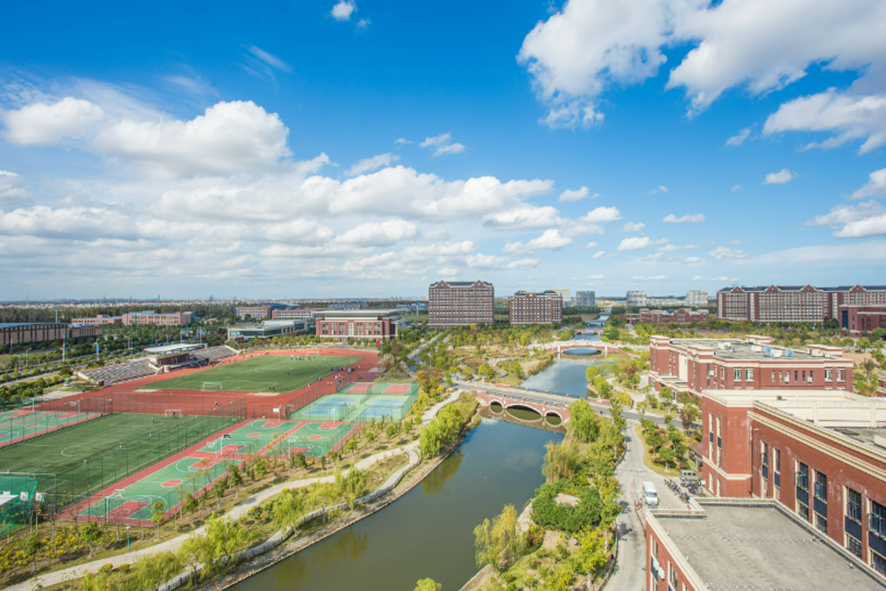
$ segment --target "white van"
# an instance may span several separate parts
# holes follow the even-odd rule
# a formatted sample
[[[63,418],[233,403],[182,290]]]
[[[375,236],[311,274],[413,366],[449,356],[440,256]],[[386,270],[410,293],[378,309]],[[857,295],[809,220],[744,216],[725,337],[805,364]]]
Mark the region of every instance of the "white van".
[[[642,486],[644,499],[647,505],[651,507],[656,507],[659,503],[659,499],[655,485],[651,482],[647,481],[643,481]]]

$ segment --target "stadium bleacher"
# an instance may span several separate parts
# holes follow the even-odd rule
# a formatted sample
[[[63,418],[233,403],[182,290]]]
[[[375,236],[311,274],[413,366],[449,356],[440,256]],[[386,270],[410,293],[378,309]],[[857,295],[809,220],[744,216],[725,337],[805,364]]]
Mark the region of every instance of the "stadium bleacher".
[[[194,359],[206,362],[212,362],[231,357],[237,354],[234,350],[226,346],[216,346],[193,351],[191,354]]]
[[[155,369],[152,368],[147,361],[134,361],[136,362],[127,363],[105,367],[91,369],[78,372],[79,376],[89,380],[108,385],[130,380],[148,376],[156,374]]]

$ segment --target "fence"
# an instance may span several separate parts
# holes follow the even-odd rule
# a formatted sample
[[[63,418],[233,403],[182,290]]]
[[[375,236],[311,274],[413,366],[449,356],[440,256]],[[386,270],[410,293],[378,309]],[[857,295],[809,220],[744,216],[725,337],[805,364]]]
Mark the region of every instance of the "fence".
[[[130,442],[94,458],[90,458],[72,468],[53,475],[36,475],[37,491],[44,494],[43,508],[47,514],[57,514],[67,507],[83,502],[90,496],[135,473],[175,454],[246,417],[245,399],[238,399],[214,408],[204,415],[185,416],[171,426]]]
[[[354,400],[348,401],[342,401],[341,405],[335,405],[333,400],[327,405],[336,410],[326,415],[322,410],[318,412],[317,406],[326,407],[322,400],[318,405],[303,408],[288,416],[293,419],[313,421],[320,420],[333,420],[337,422],[356,422],[360,423],[375,422],[388,422],[399,421],[403,419],[416,401],[418,396],[418,387],[410,388],[410,393],[404,394],[363,394],[355,392],[346,392],[342,394]]]
[[[95,413],[100,415],[118,413],[164,415],[168,411],[187,416],[235,416],[241,418],[245,408],[244,398],[231,399],[230,395],[225,395],[147,392],[119,392],[109,393],[101,392],[88,397],[80,397],[76,399],[66,398],[36,403],[36,410],[43,411]]]
[[[0,475],[0,535],[5,534],[16,527],[29,521],[37,489],[37,479],[32,475],[26,475],[5,473]]]

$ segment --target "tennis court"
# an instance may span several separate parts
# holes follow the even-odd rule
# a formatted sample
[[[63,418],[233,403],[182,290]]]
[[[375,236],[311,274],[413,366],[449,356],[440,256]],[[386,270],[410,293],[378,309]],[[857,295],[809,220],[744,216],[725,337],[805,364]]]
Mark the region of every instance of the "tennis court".
[[[354,356],[306,356],[262,355],[240,361],[148,384],[139,388],[153,390],[203,390],[204,384],[210,384],[213,390],[232,392],[291,392],[330,376],[333,367],[345,368],[360,361],[364,357]]]
[[[290,419],[305,420],[323,420],[360,423],[384,421],[398,421],[403,419],[417,398],[417,385],[407,384],[409,394],[383,394],[392,384],[353,384],[342,393],[325,395],[288,416]],[[371,386],[370,393],[363,393],[367,386]]]
[[[3,412],[0,418],[0,447],[34,437],[60,428],[69,426],[96,418],[99,414],[93,413],[67,412],[48,412],[25,410]]]

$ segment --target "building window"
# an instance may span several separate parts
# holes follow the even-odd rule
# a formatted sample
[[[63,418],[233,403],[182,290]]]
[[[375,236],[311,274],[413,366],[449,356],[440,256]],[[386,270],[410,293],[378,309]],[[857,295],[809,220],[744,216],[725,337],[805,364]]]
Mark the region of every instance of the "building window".
[[[780,473],[780,449],[774,449],[775,459],[775,466],[774,470],[776,473]]]
[[[861,522],[862,513],[861,494],[855,490],[847,488],[846,491],[847,506],[846,507],[846,517],[856,523],[860,524]]]
[[[808,492],[809,478],[809,466],[801,462],[797,462],[797,469],[795,478],[796,482],[795,483],[797,488],[804,491]]]
[[[859,558],[862,558],[862,546],[861,541],[847,534],[847,548],[849,552]]]
[[[799,381],[799,374],[798,370],[795,370],[794,373],[794,380],[795,382]],[[805,375],[805,372],[804,373]]]
[[[832,370],[830,369],[825,369],[825,380],[828,381],[832,380]]]
[[[669,564],[669,585],[672,590],[677,591],[678,587],[678,574],[676,569],[673,564]]]
[[[819,514],[816,514],[816,520],[815,525],[817,530],[821,532],[822,534],[827,535],[828,532],[827,527],[827,519],[823,517]]]
[[[814,492],[815,498],[823,502],[827,503],[827,478],[826,474],[820,472],[816,472],[815,477],[815,488]]]
[[[746,368],[746,380],[749,380],[747,381],[753,380],[753,370],[752,368],[748,368],[747,370]]]
[[[886,539],[886,507],[880,504],[875,501],[871,501],[871,511],[869,517],[869,523],[868,530],[882,539]]]
[[[739,369],[734,369],[734,381],[740,381],[741,379],[741,370]]]
[[[886,560],[881,556],[875,552],[871,552],[871,563],[873,567],[876,571],[882,575],[886,575]]]
[[[837,375],[837,381],[845,381],[845,370],[840,369],[842,370],[838,370]]]
[[[809,509],[807,505],[797,500],[797,512],[805,521],[809,521]]]
[[[771,382],[775,382],[775,372],[776,371],[772,370],[771,375]]]

